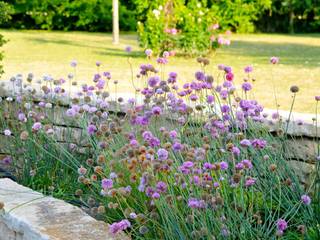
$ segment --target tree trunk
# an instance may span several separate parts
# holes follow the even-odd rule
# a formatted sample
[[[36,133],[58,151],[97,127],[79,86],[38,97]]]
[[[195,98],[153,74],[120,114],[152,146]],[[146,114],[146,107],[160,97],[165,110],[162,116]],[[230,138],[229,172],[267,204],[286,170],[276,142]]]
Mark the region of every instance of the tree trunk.
[[[118,0],[113,0],[113,31],[113,43],[115,44],[119,44],[119,4]]]
[[[294,21],[295,15],[293,9],[291,9],[289,15],[290,13],[289,18],[289,33],[293,34],[294,32]]]

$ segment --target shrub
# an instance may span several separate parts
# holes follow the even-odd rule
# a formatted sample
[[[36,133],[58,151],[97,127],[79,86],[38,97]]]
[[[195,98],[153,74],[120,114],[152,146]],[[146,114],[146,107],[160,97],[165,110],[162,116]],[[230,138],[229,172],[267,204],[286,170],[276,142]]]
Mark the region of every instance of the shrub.
[[[9,15],[13,13],[12,9],[10,5],[4,2],[0,1],[0,24],[7,22],[12,17]],[[6,41],[5,41],[3,36],[0,33],[0,49]],[[3,68],[0,64],[0,77],[3,72]],[[0,62],[1,62],[3,58],[3,54],[1,51],[0,53]]]
[[[215,16],[214,12],[208,9],[205,3],[202,4],[194,1],[190,1],[186,5],[184,0],[178,1],[154,1],[158,4],[154,4],[149,7],[146,14],[146,19],[142,22],[138,22],[138,32],[141,45],[145,48],[150,48],[159,54],[165,51],[180,50],[183,54],[190,55],[205,55],[216,49],[221,45],[230,42],[218,35],[218,20]]]
[[[209,72],[207,59],[197,58],[201,69],[192,76],[193,81],[178,87],[179,74],[171,71],[166,78],[162,66],[160,72],[149,62],[139,67],[137,83],[143,86],[139,98],[129,98],[124,112],[120,112],[124,99],[120,97],[115,101],[106,90],[112,87],[110,72],[101,72],[100,62],[92,85],[83,85],[79,94],[75,95],[62,114],[60,105],[67,95],[64,89],[65,79],[55,80],[49,77],[43,78],[42,98],[37,99],[37,89],[32,87],[34,77],[31,73],[24,84],[21,74],[11,79],[15,93],[1,102],[0,128],[7,140],[5,146],[11,154],[2,161],[13,165],[20,182],[80,205],[95,217],[110,223],[110,231],[114,234],[125,230],[132,238],[143,239],[239,239],[273,239],[283,235],[289,239],[307,238],[315,240],[317,225],[313,206],[317,201],[309,190],[300,185],[297,177],[284,158],[283,146],[285,135],[274,137],[262,123],[270,121],[263,112],[263,108],[256,100],[252,100],[252,67],[245,67],[246,77],[238,93],[233,79],[234,74],[230,66],[219,65],[219,77],[214,78]],[[281,119],[275,113],[274,124],[281,124]],[[294,98],[299,89],[293,86],[291,90]],[[273,56],[271,63],[276,64],[279,60]],[[62,144],[61,136],[70,143]],[[66,129],[65,125],[78,127]],[[76,68],[76,62],[72,62],[72,67]],[[20,94],[24,88],[25,95]],[[167,63],[163,60],[159,64]]]

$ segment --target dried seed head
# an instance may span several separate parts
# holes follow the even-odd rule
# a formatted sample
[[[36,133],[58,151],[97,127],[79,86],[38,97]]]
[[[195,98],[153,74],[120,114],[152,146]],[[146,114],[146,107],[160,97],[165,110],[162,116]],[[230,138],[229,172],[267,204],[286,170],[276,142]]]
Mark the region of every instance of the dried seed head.
[[[269,170],[273,172],[277,169],[277,165],[276,164],[272,164],[269,166]]]
[[[75,192],[75,194],[78,198],[79,197],[83,195],[83,191],[81,189],[77,189]]]
[[[290,91],[293,93],[297,93],[299,91],[299,87],[294,85],[295,86],[291,86],[290,89]]]
[[[103,214],[107,211],[106,210],[105,206],[100,205],[97,210],[97,213],[99,214]]]
[[[4,203],[2,202],[0,202],[0,209],[1,211],[4,207]]]

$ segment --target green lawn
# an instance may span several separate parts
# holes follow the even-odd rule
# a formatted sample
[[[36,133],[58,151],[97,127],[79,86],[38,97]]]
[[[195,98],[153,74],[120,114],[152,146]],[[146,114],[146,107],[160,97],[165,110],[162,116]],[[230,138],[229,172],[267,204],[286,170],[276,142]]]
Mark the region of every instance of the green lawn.
[[[217,74],[216,65],[222,63],[233,66],[236,77],[235,82],[241,83],[243,76],[243,67],[250,64],[254,65],[255,89],[255,97],[268,108],[275,108],[273,89],[271,82],[273,76],[281,109],[289,109],[291,100],[289,89],[291,85],[299,85],[300,89],[294,111],[313,113],[315,104],[313,95],[320,95],[320,34],[305,35],[254,34],[256,35],[232,35],[232,45],[218,50],[216,56],[212,57],[208,71]],[[76,59],[79,64],[77,70],[77,81],[82,82],[89,82],[92,78],[92,74],[96,71],[95,62],[100,60],[103,64],[102,70],[112,71],[113,78],[119,80],[119,91],[128,92],[131,87],[130,80],[130,71],[127,59],[127,54],[123,49],[128,45],[133,46],[132,61],[136,73],[140,64],[146,61],[142,51],[138,46],[136,34],[121,34],[121,45],[116,46],[112,44],[111,34],[99,33],[73,32],[22,31],[1,30],[0,31],[9,41],[4,47],[5,57],[3,64],[6,72],[1,79],[7,79],[11,76],[18,73],[26,74],[32,71],[38,78],[48,73],[55,77],[66,77],[72,70],[69,64],[71,60]],[[178,57],[169,59],[170,64],[166,67],[166,71],[178,71],[180,78],[180,82],[193,79],[193,73],[199,68],[195,60]],[[272,56],[279,56],[281,64],[277,66],[271,66],[268,59]]]

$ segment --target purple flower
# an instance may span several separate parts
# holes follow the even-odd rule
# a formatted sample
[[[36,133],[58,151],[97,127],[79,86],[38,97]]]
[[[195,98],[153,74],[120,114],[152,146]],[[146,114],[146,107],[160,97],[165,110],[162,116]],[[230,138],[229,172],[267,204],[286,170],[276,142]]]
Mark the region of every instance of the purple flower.
[[[175,151],[180,151],[182,148],[182,144],[178,142],[174,142],[172,146],[172,149]]]
[[[250,140],[246,139],[244,139],[240,141],[240,145],[243,147],[247,147],[251,146],[251,144]]]
[[[177,138],[177,132],[174,130],[173,130],[169,132],[169,135],[171,139],[173,139]]]
[[[249,187],[254,185],[256,181],[256,179],[249,177],[251,178],[246,179],[245,184],[246,187]]]
[[[89,135],[93,135],[97,130],[96,126],[92,124],[91,124],[87,127],[87,131]]]
[[[252,146],[257,149],[261,149],[265,148],[265,147],[267,143],[265,140],[261,139],[255,139],[251,141]]]
[[[250,91],[252,89],[252,85],[248,82],[244,82],[242,85],[242,89],[245,91]]]
[[[251,169],[253,166],[250,160],[246,159],[245,159],[243,160],[242,161],[243,164],[246,168]]]
[[[253,67],[250,65],[249,65],[245,67],[244,70],[245,73],[249,73],[253,71]]]
[[[279,58],[274,56],[270,58],[270,63],[275,64],[277,64],[279,62]]]
[[[126,46],[125,51],[129,53],[132,51],[132,47],[130,46]]]
[[[160,82],[160,78],[157,76],[153,76],[149,78],[148,81],[148,85],[153,88],[154,87]]]
[[[162,161],[167,159],[168,157],[168,151],[162,148],[161,148],[157,151],[158,159]]]
[[[147,49],[146,48],[145,53],[147,57],[151,57],[153,52],[151,49]]]
[[[192,198],[188,200],[188,207],[193,208],[205,208],[205,202],[204,200],[200,200],[193,198]]]
[[[311,203],[311,198],[307,195],[302,195],[301,198],[302,203],[306,205],[310,205]]]
[[[157,106],[154,106],[152,109],[152,114],[155,115],[161,115],[162,111],[161,107]]]
[[[5,156],[2,160],[3,163],[7,165],[12,163],[12,157],[7,155],[8,156]]]
[[[155,192],[152,194],[152,198],[155,199],[159,199],[160,198],[160,194],[157,192]]]
[[[205,74],[203,72],[199,71],[195,73],[195,78],[199,81],[204,81],[205,79]]]
[[[165,182],[159,181],[156,185],[156,189],[160,192],[166,192],[167,190],[167,186]]]
[[[239,148],[234,146],[235,147],[232,147],[231,151],[234,155],[239,156],[240,154],[240,149]]]
[[[109,231],[113,234],[115,234],[126,229],[131,227],[131,223],[126,219],[122,220],[120,222],[116,222],[110,225],[109,227]]]
[[[220,162],[220,168],[221,170],[225,170],[228,169],[228,163],[223,161],[224,162]]]
[[[32,129],[34,131],[38,131],[42,128],[42,124],[39,122],[37,122],[33,124]]]
[[[72,60],[70,64],[70,66],[75,68],[77,65],[77,61],[76,60]]]
[[[287,225],[288,226],[286,221],[283,219],[278,219],[276,225],[277,223],[277,228],[278,230],[283,232],[283,231],[287,229]]]
[[[315,96],[315,99],[316,101],[320,101],[320,94],[319,96]]]
[[[208,95],[207,98],[207,102],[208,104],[212,104],[215,100],[214,96],[212,95]]]
[[[209,170],[213,169],[213,164],[206,162],[205,162],[203,166],[203,168]]]
[[[108,179],[104,178],[103,180],[102,178],[101,185],[103,189],[111,189],[113,186],[113,181],[112,179]]]

